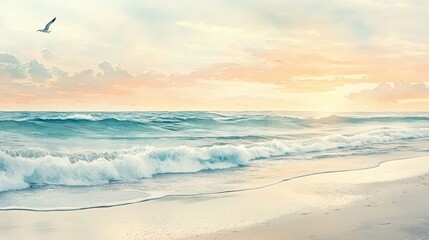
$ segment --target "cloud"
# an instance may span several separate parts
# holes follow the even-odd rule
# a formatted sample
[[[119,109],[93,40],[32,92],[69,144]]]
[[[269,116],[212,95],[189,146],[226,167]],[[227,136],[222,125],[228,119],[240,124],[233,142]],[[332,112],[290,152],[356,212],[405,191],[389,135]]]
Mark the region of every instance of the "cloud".
[[[50,50],[46,48],[43,48],[41,51],[43,59],[47,60],[48,61],[54,61],[59,60],[59,57],[56,55]]]
[[[52,77],[52,75],[49,71],[44,65],[39,63],[38,61],[34,59],[28,63],[28,68],[27,72],[32,80],[37,81],[45,81],[50,78]]]
[[[98,65],[102,71],[103,72],[98,74],[98,77],[103,78],[111,79],[114,78],[118,78],[127,79],[131,77],[131,74],[130,74],[125,70],[119,67],[112,67],[112,65],[108,62],[103,62]]]
[[[263,49],[247,49],[248,53],[253,55],[257,59],[257,63],[247,65],[234,63],[214,64],[194,71],[186,75],[179,75],[174,77],[175,79],[194,84],[200,80],[232,81],[247,82],[250,84],[257,83],[273,84],[282,89],[284,93],[309,92],[326,92],[333,91],[347,84],[360,84],[366,82],[372,82],[371,76],[359,65],[360,63],[337,59],[327,56],[309,51],[304,52],[288,51],[284,49],[267,50]]]
[[[429,86],[422,82],[417,83],[413,83],[409,84],[403,83],[396,83],[392,84],[386,83],[382,83],[373,89],[366,89],[356,93],[352,93],[347,97],[354,101],[362,102],[367,103],[397,103],[401,101],[408,100],[429,100]]]
[[[0,63],[7,64],[11,64],[15,65],[20,63],[16,57],[12,55],[8,54],[0,53]]]
[[[0,53],[0,81],[7,81],[15,79],[24,78],[26,77],[26,73],[24,68],[16,57],[12,55],[8,54]]]
[[[81,90],[85,89],[93,91],[97,89],[100,91],[117,81],[129,79],[133,77],[126,71],[118,67],[112,67],[110,63],[104,62],[99,65],[100,72],[96,72],[91,69],[83,69],[71,74],[55,66],[51,67],[45,65],[34,59],[26,63],[21,63],[14,55],[0,53],[0,80],[3,84],[16,89],[28,89],[29,85],[34,87],[34,92],[41,93],[38,95],[43,95],[42,91],[49,91],[49,94],[53,94],[53,91],[64,92],[72,92],[81,89]],[[53,89],[40,89],[40,87]],[[31,94],[35,96],[39,94]]]
[[[352,109],[362,109],[360,103],[382,109],[387,102],[393,106],[405,106],[402,101],[417,99],[428,100],[428,87],[425,82],[380,84],[375,89],[367,89],[377,81],[373,78],[378,76],[375,71],[367,73],[362,66],[365,62],[354,59],[348,60],[311,52],[297,52],[282,50],[247,49],[248,53],[259,61],[255,64],[220,63],[197,69],[186,74],[163,74],[155,71],[141,72],[133,72],[104,60],[93,68],[84,68],[77,71],[67,71],[59,67],[41,63],[36,59],[23,63],[12,55],[3,53],[0,64],[0,73],[2,84],[0,88],[0,108],[21,107],[25,109],[50,109],[59,110],[58,107],[73,106],[75,110],[83,109],[114,110],[155,110],[166,109],[201,110],[205,109],[216,110],[283,110],[352,110],[350,106],[357,107]],[[12,78],[11,69],[18,69],[22,72]],[[413,104],[407,104],[407,108],[414,109]],[[417,109],[423,109],[423,104]]]
[[[37,83],[37,85],[45,82],[49,79],[53,77],[51,70],[46,67],[35,59],[32,60],[27,63],[21,63],[14,55],[8,54],[0,53],[0,81],[12,83],[17,84],[24,83],[24,85],[32,85],[32,83]]]

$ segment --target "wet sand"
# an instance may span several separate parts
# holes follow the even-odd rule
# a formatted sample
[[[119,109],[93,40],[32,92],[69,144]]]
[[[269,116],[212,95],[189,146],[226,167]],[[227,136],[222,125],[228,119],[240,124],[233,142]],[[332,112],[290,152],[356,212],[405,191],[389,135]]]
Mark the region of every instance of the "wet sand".
[[[201,196],[171,197],[153,201],[123,206],[76,211],[54,212],[0,211],[0,239],[170,239],[426,239],[429,234],[429,203],[429,156],[386,162],[377,167],[352,171],[317,174],[292,180],[257,190]],[[314,166],[318,169],[322,167],[315,161]]]
[[[421,158],[386,164],[377,169],[360,172],[348,173],[349,177],[342,174],[335,174],[338,178],[334,181],[345,181],[353,184],[347,192],[362,196],[359,200],[341,207],[297,213],[266,221],[267,222],[241,228],[232,229],[211,234],[196,236],[188,239],[229,239],[240,240],[263,239],[281,240],[294,239],[351,239],[355,240],[366,239],[417,239],[421,240],[429,239],[429,173],[428,164],[429,158]],[[421,167],[421,171],[416,169]]]

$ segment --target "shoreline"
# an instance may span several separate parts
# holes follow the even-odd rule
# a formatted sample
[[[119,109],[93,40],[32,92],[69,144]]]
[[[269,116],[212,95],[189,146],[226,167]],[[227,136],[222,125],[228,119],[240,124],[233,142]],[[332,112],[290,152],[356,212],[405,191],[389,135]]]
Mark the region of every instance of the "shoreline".
[[[297,177],[284,181],[257,189],[237,192],[227,192],[220,194],[184,196],[171,196],[156,200],[137,204],[107,208],[88,209],[83,211],[72,211],[36,212],[9,210],[0,212],[0,232],[7,239],[20,239],[28,236],[33,239],[60,238],[64,239],[89,238],[118,239],[215,239],[221,236],[228,237],[226,233],[232,230],[234,237],[224,239],[247,239],[239,237],[240,233],[252,232],[263,224],[267,222],[280,220],[280,226],[284,226],[284,219],[290,221],[295,216],[311,216],[320,211],[334,210],[346,206],[354,206],[362,202],[367,195],[371,195],[371,185],[376,184],[393,185],[397,182],[413,179],[423,176],[429,172],[429,157],[418,157],[383,161],[375,166],[357,170],[336,171],[331,173],[320,173]],[[35,230],[41,223],[48,224],[49,232]],[[266,234],[276,230],[272,228]],[[366,188],[366,193],[360,188]],[[131,231],[134,235],[130,236]]]
[[[46,209],[19,207],[0,208],[0,212],[7,211],[17,211],[40,212],[57,212],[80,211],[95,209],[100,209],[111,208],[143,203],[171,198],[203,197],[207,196],[227,194],[232,193],[236,193],[259,190],[267,188],[291,181],[297,180],[303,178],[320,175],[348,172],[362,171],[377,168],[386,163],[407,160],[411,158],[403,156],[392,159],[382,160],[377,161],[373,160],[364,163],[352,165],[350,161],[356,161],[348,159],[350,163],[348,164],[349,168],[344,168],[334,169],[331,167],[327,167],[327,170],[310,172],[306,174],[289,176],[285,178],[281,178],[268,183],[256,186],[236,189],[231,189],[222,191],[182,194],[169,194],[142,199],[132,200],[118,203],[104,204],[96,206],[82,207],[70,207]],[[338,159],[326,161],[322,160],[317,160],[312,162],[324,166],[328,163],[338,161]],[[293,160],[296,162],[302,163],[302,160]],[[420,156],[414,156],[413,158],[417,158]]]

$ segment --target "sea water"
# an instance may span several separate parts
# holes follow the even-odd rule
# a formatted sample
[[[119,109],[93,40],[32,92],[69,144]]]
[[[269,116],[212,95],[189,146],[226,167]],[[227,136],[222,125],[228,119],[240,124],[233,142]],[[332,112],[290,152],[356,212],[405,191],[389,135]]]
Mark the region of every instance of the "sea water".
[[[260,184],[270,184],[269,174],[257,175],[262,171],[279,167],[287,167],[288,161],[310,160],[315,161],[322,158],[342,158],[390,153],[410,152],[425,155],[429,152],[429,113],[338,113],[334,114],[301,112],[0,112],[0,209],[55,210],[68,210],[110,206],[154,199],[169,195],[187,195],[237,190],[256,187]]]

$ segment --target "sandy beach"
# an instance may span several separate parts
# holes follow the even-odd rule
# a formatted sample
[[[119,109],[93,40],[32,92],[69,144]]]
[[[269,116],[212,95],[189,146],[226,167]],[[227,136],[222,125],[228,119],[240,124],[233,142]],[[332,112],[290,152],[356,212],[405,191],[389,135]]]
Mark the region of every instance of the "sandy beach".
[[[352,195],[357,197],[355,201],[336,207],[331,207],[304,212],[299,212],[250,226],[191,238],[187,239],[330,239],[429,239],[429,217],[427,200],[429,196],[429,189],[428,158],[421,158],[407,159],[403,161],[386,163],[375,169],[356,172],[342,173],[308,178],[300,181],[317,181],[328,184],[330,179],[330,183],[338,186],[337,193],[326,191],[326,195],[337,194],[339,198]],[[349,183],[347,187],[343,185],[336,185],[340,182]],[[319,185],[323,192],[327,189]]]
[[[429,196],[429,157],[423,157],[387,160],[379,164],[352,167],[352,171],[341,171],[341,168],[323,173],[301,177],[260,189],[211,195],[166,197],[162,199],[123,206],[75,211],[32,212],[28,211],[0,211],[0,231],[1,239],[121,239],[364,239],[426,239],[429,235],[429,214],[427,200]],[[311,163],[316,168],[329,170],[328,163],[320,162]]]

